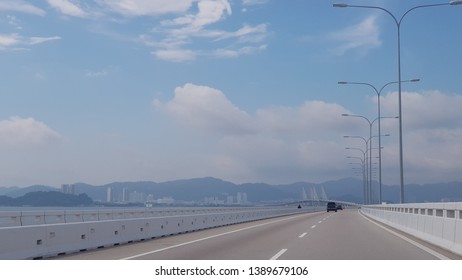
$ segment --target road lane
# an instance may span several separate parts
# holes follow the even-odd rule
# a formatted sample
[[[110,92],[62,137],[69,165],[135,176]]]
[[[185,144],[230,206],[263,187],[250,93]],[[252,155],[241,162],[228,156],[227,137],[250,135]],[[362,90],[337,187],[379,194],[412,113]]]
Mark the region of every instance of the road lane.
[[[334,214],[320,224],[316,229],[311,231],[306,237],[299,242],[295,242],[289,245],[286,254],[282,255],[279,259],[300,259],[325,260],[403,260],[407,259],[414,260],[425,260],[438,259],[435,256],[421,249],[374,224],[362,216],[356,211],[343,211]]]
[[[357,210],[345,210],[337,212],[321,212],[282,217],[177,235],[71,255],[62,256],[56,259],[111,259],[210,260],[267,260],[272,259],[355,260],[385,260],[390,259],[399,260],[410,259],[414,260],[427,259],[436,259],[440,256],[418,247],[363,217]]]

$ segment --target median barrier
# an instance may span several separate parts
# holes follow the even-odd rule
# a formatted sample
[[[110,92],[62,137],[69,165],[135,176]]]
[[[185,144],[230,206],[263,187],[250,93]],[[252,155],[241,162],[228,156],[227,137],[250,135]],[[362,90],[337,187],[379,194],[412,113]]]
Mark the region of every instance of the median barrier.
[[[159,213],[154,210],[135,209],[125,210],[91,210],[8,212],[1,213],[0,218],[0,259],[32,259],[43,258],[129,243],[182,233],[234,224],[287,215],[298,214],[307,212],[324,211],[324,208],[308,207],[300,209],[292,206],[267,208],[260,207],[211,209],[205,209],[160,210],[164,213]]]
[[[5,226],[3,227],[21,226],[21,213],[20,211],[2,212],[0,210],[0,225]]]
[[[361,212],[369,217],[421,239],[462,256],[462,202],[452,202],[450,203],[426,203],[404,204],[397,204],[369,205],[361,207]]]

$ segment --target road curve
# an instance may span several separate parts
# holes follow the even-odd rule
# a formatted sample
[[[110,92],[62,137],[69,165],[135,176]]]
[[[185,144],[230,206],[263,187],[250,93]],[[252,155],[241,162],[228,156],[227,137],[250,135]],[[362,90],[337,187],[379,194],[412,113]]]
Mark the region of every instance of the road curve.
[[[412,238],[403,236],[372,221],[365,217],[356,210],[345,210],[331,213],[321,212],[295,215],[264,220],[211,229],[166,237],[74,254],[60,256],[53,259],[104,260],[120,259],[171,260],[267,260],[273,259],[292,260],[421,260],[444,259],[460,259],[460,257],[422,243]]]

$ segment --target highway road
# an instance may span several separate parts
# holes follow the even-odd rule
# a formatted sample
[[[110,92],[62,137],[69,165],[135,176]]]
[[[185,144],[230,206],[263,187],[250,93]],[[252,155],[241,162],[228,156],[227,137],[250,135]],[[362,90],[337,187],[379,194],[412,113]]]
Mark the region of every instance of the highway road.
[[[290,260],[423,260],[446,259],[461,259],[461,257],[388,228],[365,217],[356,209],[328,213],[324,212],[312,213],[281,217],[171,236],[57,257],[53,259],[103,260],[124,259],[147,260],[267,260],[273,259]]]

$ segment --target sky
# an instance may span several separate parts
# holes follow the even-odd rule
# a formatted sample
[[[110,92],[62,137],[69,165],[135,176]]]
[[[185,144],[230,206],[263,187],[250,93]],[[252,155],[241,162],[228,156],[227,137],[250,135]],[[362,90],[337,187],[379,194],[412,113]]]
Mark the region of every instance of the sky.
[[[0,0],[0,187],[40,184],[55,186],[79,182],[102,184],[118,181],[164,181],[211,176],[236,183],[258,182],[280,184],[304,181],[317,183],[354,176],[364,154],[365,144],[361,138],[344,138],[348,135],[372,139],[373,162],[378,162],[378,95],[369,85],[337,84],[342,81],[371,84],[378,89],[390,82],[380,93],[381,125],[382,143],[382,180],[384,184],[399,184],[399,136],[398,115],[398,75],[397,26],[390,15],[379,9],[353,8],[334,8],[331,1],[318,0],[39,0]],[[462,181],[462,56],[462,33],[455,28],[462,26],[462,4],[414,9],[401,21],[401,71],[403,80],[420,79],[420,82],[402,82],[402,104],[404,175],[405,184]],[[371,1],[351,0],[350,5],[371,5],[383,7],[399,18],[413,6],[446,2],[418,1]],[[341,114],[359,115],[364,117],[346,117]]]

